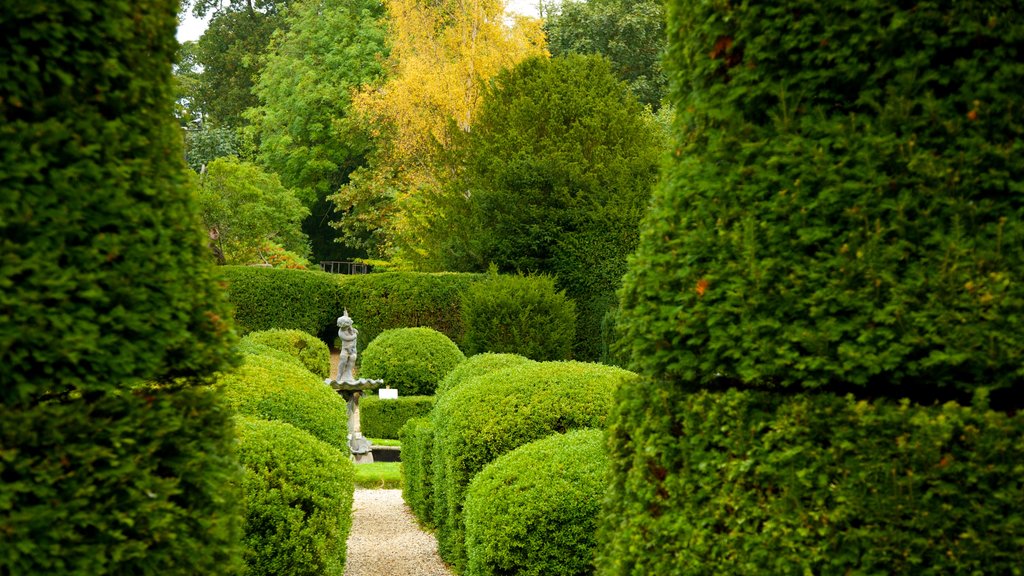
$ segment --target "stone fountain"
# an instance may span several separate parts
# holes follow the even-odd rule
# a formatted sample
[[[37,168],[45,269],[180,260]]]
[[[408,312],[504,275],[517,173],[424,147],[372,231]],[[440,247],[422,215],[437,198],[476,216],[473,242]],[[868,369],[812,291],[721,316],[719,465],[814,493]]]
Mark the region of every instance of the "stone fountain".
[[[355,463],[373,463],[372,445],[361,433],[359,402],[360,396],[364,391],[376,389],[383,385],[383,380],[365,379],[356,379],[353,374],[357,357],[356,341],[358,332],[353,326],[353,322],[345,308],[343,315],[337,319],[338,333],[342,343],[337,370],[337,379],[325,381],[347,401],[348,425],[348,440],[351,456]]]

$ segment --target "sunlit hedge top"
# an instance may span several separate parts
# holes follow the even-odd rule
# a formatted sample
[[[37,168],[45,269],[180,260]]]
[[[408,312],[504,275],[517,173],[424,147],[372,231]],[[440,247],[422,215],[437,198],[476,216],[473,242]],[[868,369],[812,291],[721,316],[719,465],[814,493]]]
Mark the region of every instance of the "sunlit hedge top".
[[[80,1],[20,3],[17,9],[7,6],[0,22],[0,258],[0,401],[7,404],[24,403],[42,393],[71,385],[86,391],[105,389],[133,379],[163,380],[201,376],[220,366],[229,349],[230,334],[225,303],[214,283],[212,266],[186,182],[179,133],[173,118],[171,67],[178,45],[174,37],[176,2],[114,0],[101,4]]]
[[[984,2],[803,1],[738,4],[674,0],[669,3],[671,73],[678,110],[676,160],[656,195],[623,293],[624,317],[634,370],[699,386],[718,378],[771,387],[857,386],[887,393],[932,397],[967,393],[977,385],[1009,390],[1024,381],[1024,118],[1019,92],[1024,80],[1024,20],[1016,4]]]

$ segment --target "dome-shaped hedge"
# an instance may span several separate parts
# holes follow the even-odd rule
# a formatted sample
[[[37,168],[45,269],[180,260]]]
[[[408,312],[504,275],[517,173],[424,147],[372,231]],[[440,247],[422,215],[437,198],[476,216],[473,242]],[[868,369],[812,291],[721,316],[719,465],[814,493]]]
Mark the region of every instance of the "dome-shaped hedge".
[[[444,560],[461,568],[465,566],[462,506],[466,487],[474,475],[495,458],[522,445],[554,433],[583,428],[603,428],[612,406],[614,392],[622,382],[636,375],[620,368],[577,362],[545,362],[499,370],[479,376],[439,397],[431,414],[434,427],[433,467],[434,513],[438,529],[439,549]]]
[[[310,371],[322,378],[330,377],[330,351],[326,344],[318,338],[300,330],[288,329],[272,329],[248,333],[241,341],[264,345],[287,353],[297,358]]]
[[[514,573],[520,576],[574,576],[592,573],[592,558],[596,540],[595,536],[609,461],[604,451],[604,435],[601,430],[587,429],[558,434],[524,445],[496,459],[474,477],[467,491],[465,507],[466,547],[468,562],[467,576],[495,576]]]
[[[255,356],[247,355],[242,365],[233,371],[221,374],[215,383],[226,402],[241,414],[269,420],[280,420],[291,424],[340,449],[347,450],[347,414],[345,401],[318,377],[307,370],[293,363],[266,356]]]
[[[344,571],[347,538],[350,531],[354,484],[354,468],[346,454],[287,423],[238,416],[236,420],[239,439],[239,458],[244,468],[243,492],[246,504],[245,537],[245,559],[251,576],[290,574],[315,574],[341,576]]]
[[[398,389],[403,396],[433,394],[437,385],[452,369],[465,360],[464,354],[447,336],[429,327],[387,329],[370,343],[362,354],[358,374],[359,378],[383,379],[388,386]]]
[[[502,353],[482,353],[471,356],[451,370],[437,386],[435,394],[440,395],[460,385],[468,379],[501,369],[535,364],[536,362],[518,354]]]

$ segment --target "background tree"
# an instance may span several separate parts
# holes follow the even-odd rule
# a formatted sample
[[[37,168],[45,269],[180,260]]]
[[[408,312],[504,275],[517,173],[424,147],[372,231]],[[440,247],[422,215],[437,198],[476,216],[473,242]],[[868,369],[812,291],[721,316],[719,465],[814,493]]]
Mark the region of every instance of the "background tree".
[[[368,132],[350,114],[352,91],[382,75],[385,46],[384,30],[380,22],[384,12],[383,6],[378,0],[310,0],[291,4],[284,29],[271,44],[255,91],[260,105],[246,113],[259,146],[258,162],[280,176],[283,185],[294,190],[311,212],[302,225],[311,239],[314,258],[318,260],[343,260],[361,254],[335,241],[339,235],[329,223],[338,217],[327,197],[349,181],[349,173],[365,163],[372,146]]]
[[[661,65],[666,43],[664,6],[660,0],[565,0],[558,8],[551,10],[544,26],[551,55],[556,56],[572,53],[605,55],[612,63],[612,68],[617,77],[626,82],[639,100],[657,110],[661,105],[666,92],[667,80]]]
[[[213,244],[226,264],[268,263],[268,243],[277,244],[301,258],[308,256],[307,240],[301,229],[301,222],[309,213],[292,191],[284,187],[276,175],[264,172],[259,166],[230,157],[213,160],[207,167],[206,173],[199,176],[198,198],[203,220]]]
[[[233,336],[226,299],[216,283],[183,163],[170,76],[176,49],[176,0],[123,0],[107,2],[41,0],[0,11],[0,277],[0,543],[0,574],[232,574],[240,559],[239,471],[229,413],[204,383],[231,363]]]
[[[505,0],[445,0],[429,3],[412,0],[387,0],[390,46],[386,82],[366,87],[355,99],[356,106],[370,124],[379,144],[369,168],[363,169],[334,197],[340,212],[347,214],[338,224],[347,235],[359,230],[384,230],[385,242],[378,250],[411,261],[424,256],[419,240],[421,227],[435,215],[429,195],[443,178],[436,173],[438,154],[450,146],[453,134],[468,130],[473,125],[484,80],[528,56],[545,53],[543,36],[538,19],[517,17],[508,26]]]
[[[608,62],[602,57],[573,55],[556,59],[530,58],[511,70],[499,73],[487,88],[475,128],[461,139],[453,160],[459,171],[449,186],[439,218],[430,229],[430,240],[440,246],[434,264],[438,269],[482,271],[492,262],[503,272],[541,272],[553,274],[568,296],[577,301],[578,319],[576,357],[592,359],[601,355],[601,321],[615,302],[614,294],[625,271],[626,255],[637,246],[638,225],[657,174],[661,132],[653,118],[611,72]]]

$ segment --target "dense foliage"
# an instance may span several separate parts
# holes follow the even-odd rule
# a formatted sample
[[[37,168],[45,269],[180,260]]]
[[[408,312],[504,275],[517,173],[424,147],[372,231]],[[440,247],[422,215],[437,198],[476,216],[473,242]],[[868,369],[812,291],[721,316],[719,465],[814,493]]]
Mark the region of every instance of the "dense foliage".
[[[396,399],[381,399],[377,396],[367,395],[360,400],[361,427],[363,435],[370,438],[393,439],[398,439],[400,431],[409,419],[425,417],[433,407],[435,399],[433,395],[407,396],[400,396]]]
[[[241,366],[232,371],[220,374],[216,382],[216,388],[225,401],[240,414],[262,419],[283,421],[307,432],[339,450],[347,450],[347,414],[345,401],[318,377],[305,368],[294,363],[267,356],[246,355],[245,360]]]
[[[267,346],[287,353],[298,359],[307,370],[322,378],[330,377],[330,351],[324,342],[306,332],[298,330],[278,329],[272,329],[263,331],[252,332],[245,336],[242,341]]]
[[[648,374],[704,382],[720,374],[755,386],[808,388],[850,384],[884,394],[910,394],[926,399],[960,390],[968,400],[973,387],[1012,388],[1024,381],[1024,138],[1024,120],[1017,91],[1024,78],[1024,31],[1020,11],[985,3],[934,2],[922,5],[864,0],[855,4],[827,2],[747,6],[679,1],[670,4],[671,54],[680,113],[678,161],[658,192],[624,296],[628,334],[636,366]]]
[[[401,461],[402,459],[401,472],[403,498],[420,523],[426,526],[434,527],[433,506],[434,491],[433,484],[433,445],[434,429],[429,417],[409,419],[399,432],[402,448]]]
[[[231,483],[238,481],[227,416],[215,397],[198,384],[228,362],[232,340],[224,297],[217,287],[187,181],[173,105],[171,66],[175,51],[176,2],[164,0],[110,1],[98,11],[94,2],[45,0],[0,10],[0,367],[0,574],[147,574],[232,572],[238,559],[238,513]]]
[[[471,356],[451,370],[437,386],[435,393],[440,395],[463,384],[474,377],[483,375],[487,373],[501,369],[535,364],[535,362],[525,357],[516,354],[502,353],[482,353]]]
[[[465,360],[465,356],[454,342],[442,333],[428,327],[398,328],[384,331],[369,344],[360,357],[359,378],[383,379],[386,385],[399,390],[400,394],[405,396],[432,395],[438,383],[456,366]]]
[[[346,455],[309,434],[286,423],[239,417],[238,422],[240,458],[245,469],[243,487],[246,506],[245,537],[247,573],[253,576],[276,576],[281,574],[343,576],[346,557],[346,543],[351,526],[354,483],[354,466]]]
[[[604,434],[599,430],[580,430],[554,435],[522,446],[496,459],[474,477],[467,490],[465,509],[467,565],[465,576],[496,576],[510,574],[525,576],[585,576],[593,573],[593,556],[596,543],[596,531],[608,466],[604,445]]]
[[[431,232],[443,246],[441,268],[484,271],[493,263],[503,272],[540,272],[556,276],[559,285],[576,304],[578,317],[575,358],[596,359],[601,352],[600,322],[612,306],[626,268],[626,256],[636,248],[639,223],[657,173],[661,133],[653,119],[612,74],[608,62],[598,57],[573,55],[552,59],[532,58],[496,76],[487,89],[475,127],[460,143],[458,165],[444,214],[436,220]]]
[[[439,397],[430,416],[434,428],[433,451],[433,511],[438,531],[439,551],[444,559],[461,570],[466,566],[463,506],[466,489],[474,475],[495,458],[522,445],[554,433],[583,428],[602,428],[610,411],[614,392],[621,382],[633,374],[619,368],[575,362],[545,362],[490,372],[454,389]]]
[[[600,574],[875,574],[1021,574],[1022,551],[1018,543],[1024,530],[1024,417],[952,404],[930,407],[884,401],[869,402],[828,394],[781,395],[763,391],[688,392],[639,383],[622,389],[609,443],[613,468],[629,472],[617,474],[605,500],[607,507],[602,536]]]
[[[603,55],[611,61],[613,71],[617,77],[627,83],[637,100],[658,110],[667,91],[667,79],[661,66],[666,44],[665,9],[661,0],[565,0],[545,23],[550,52],[555,57],[571,53]]]
[[[468,355],[488,352],[518,354],[537,361],[564,360],[571,358],[575,332],[575,304],[565,297],[565,293],[556,289],[554,279],[542,276],[526,277],[519,275],[503,275],[493,274],[469,287],[462,297],[462,314],[465,331],[462,341],[462,348]]]
[[[338,298],[339,277],[324,272],[237,266],[228,266],[221,269],[228,284],[228,291],[238,329],[243,333],[274,329],[293,329],[320,336],[324,341],[332,342],[337,332],[336,321],[342,311]]]

